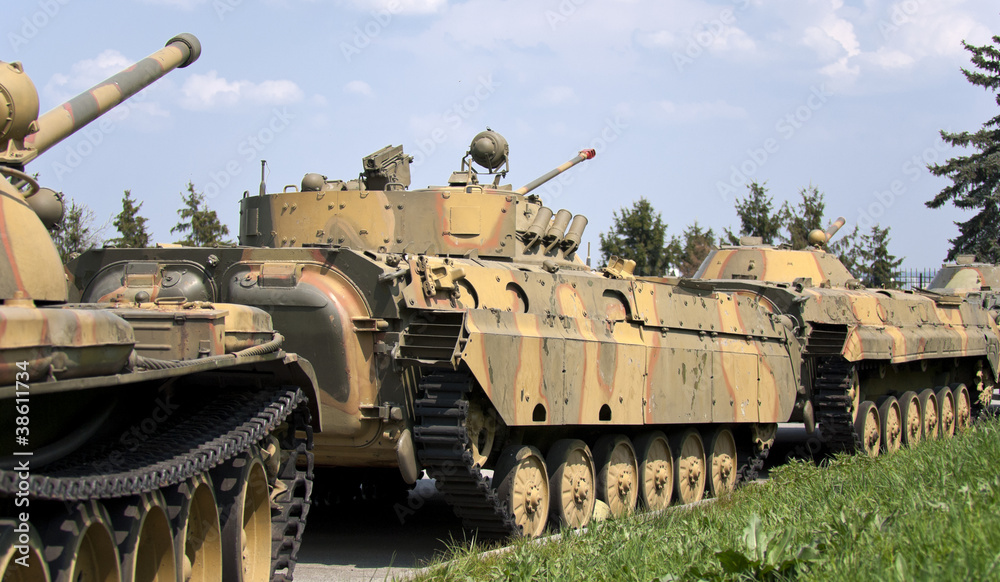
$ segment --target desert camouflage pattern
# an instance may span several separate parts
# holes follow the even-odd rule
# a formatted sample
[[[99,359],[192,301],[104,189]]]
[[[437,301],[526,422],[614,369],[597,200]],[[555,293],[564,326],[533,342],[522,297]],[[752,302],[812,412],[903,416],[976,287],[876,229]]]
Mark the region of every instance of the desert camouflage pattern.
[[[818,362],[835,358],[855,364],[862,393],[873,400],[907,391],[961,384],[989,393],[998,370],[1000,343],[996,321],[980,302],[955,293],[865,289],[835,256],[822,247],[832,234],[815,231],[814,246],[799,250],[759,244],[759,240],[750,240],[739,246],[724,246],[711,252],[695,276],[713,288],[746,297],[755,297],[771,312],[787,316],[803,346],[805,384],[810,393]],[[830,231],[834,232],[843,225],[839,221]]]
[[[993,314],[995,319],[1000,315],[1000,267],[994,264],[978,262],[974,255],[962,255],[957,258],[956,263],[944,264],[927,287],[928,291],[945,295],[964,295],[969,296],[970,301],[981,301],[983,306],[990,310]]]
[[[0,129],[0,332],[0,425],[11,429],[11,436],[0,441],[0,575],[3,580],[135,579],[142,575],[167,581],[193,564],[185,554],[195,527],[186,525],[194,494],[178,501],[179,492],[199,490],[202,527],[214,527],[216,538],[233,505],[217,506],[222,484],[214,492],[208,465],[188,478],[185,472],[205,458],[191,458],[193,448],[220,441],[215,468],[263,456],[259,442],[229,443],[224,435],[174,432],[173,418],[187,417],[234,386],[275,399],[285,396],[300,408],[304,396],[313,395],[314,379],[309,363],[284,351],[267,312],[247,306],[207,303],[208,294],[188,299],[176,293],[124,302],[70,303],[67,275],[48,228],[62,219],[62,195],[41,187],[23,166],[166,73],[197,60],[201,45],[193,35],[183,34],[168,41],[167,46],[40,117],[36,89],[19,63],[0,63]],[[300,477],[294,468],[283,467],[281,458],[296,460],[270,433],[276,427],[259,430],[271,447],[270,478],[277,484],[277,473],[296,475],[270,498],[302,503],[301,493],[285,493]],[[272,554],[287,567],[285,554],[296,544],[279,534],[273,553],[270,522],[265,535],[249,537],[269,574]],[[221,544],[208,555],[195,554],[193,569],[200,576],[214,568],[218,580],[222,570]],[[235,475],[224,486],[236,492],[247,489],[250,477]],[[155,436],[158,447],[138,460],[128,456]],[[233,548],[248,541],[240,526],[228,535]],[[243,569],[240,557],[229,555],[226,568],[232,576]],[[299,412],[297,427],[308,430],[308,412]],[[257,482],[267,496],[276,487],[261,478]],[[152,273],[135,272],[133,280],[153,281]]]
[[[413,404],[418,379],[437,370],[461,370],[471,375],[479,398],[515,436],[531,430],[571,426],[585,432],[710,424],[752,426],[788,421],[802,404],[800,390],[801,349],[787,323],[754,298],[719,292],[693,281],[633,277],[623,260],[595,271],[577,253],[587,220],[566,210],[552,210],[530,192],[540,180],[517,190],[507,185],[483,184],[465,167],[451,176],[448,185],[409,190],[408,160],[396,147],[367,156],[362,179],[344,182],[309,173],[298,190],[241,199],[240,247],[207,249],[103,249],[89,252],[71,264],[71,276],[81,301],[130,302],[177,297],[193,300],[245,304],[267,310],[286,337],[286,347],[311,359],[321,386],[315,454],[320,466],[413,466],[412,446],[406,443],[414,424]],[[550,173],[550,177],[594,155],[586,151]],[[388,166],[373,170],[367,160],[391,156]]]

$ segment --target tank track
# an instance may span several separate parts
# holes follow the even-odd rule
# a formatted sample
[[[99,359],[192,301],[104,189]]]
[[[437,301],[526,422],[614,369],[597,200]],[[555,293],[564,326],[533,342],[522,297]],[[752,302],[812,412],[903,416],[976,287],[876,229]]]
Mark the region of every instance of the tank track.
[[[745,449],[741,452],[745,462],[741,464],[738,470],[738,474],[737,487],[756,481],[759,477],[759,473],[763,468],[771,447],[763,447],[754,454],[751,454]]]
[[[462,521],[466,529],[476,531],[480,537],[501,538],[522,533],[507,509],[492,489],[490,481],[474,463],[465,423],[469,408],[467,397],[472,385],[468,375],[460,373],[439,373],[421,378],[419,386],[419,398],[414,402],[415,417],[414,436],[418,458],[427,474],[436,480],[437,487]]]
[[[291,582],[311,505],[314,472],[313,435],[309,410],[304,401],[294,408],[288,421],[289,428],[281,442],[281,451],[289,455],[282,459],[277,478],[284,490],[272,498],[272,564],[274,571],[272,582]],[[304,436],[297,436],[300,431]],[[300,457],[305,462],[299,463]]]
[[[284,488],[272,501],[272,563],[275,567],[274,582],[291,580],[309,509],[313,469],[312,436],[307,398],[300,389],[226,393],[182,418],[169,428],[130,451],[117,442],[34,471],[29,480],[29,494],[39,500],[70,502],[117,499],[170,487],[201,474],[246,451],[284,422],[289,422],[289,430],[282,437],[281,446],[287,457],[280,462],[276,486]],[[19,482],[16,471],[0,470],[0,496],[15,495]],[[114,466],[117,472],[107,474],[95,473],[95,467]]]
[[[820,361],[817,366],[813,397],[816,421],[821,428],[825,444],[834,452],[853,452],[861,449],[861,443],[854,429],[854,419],[851,411],[852,399],[849,393],[854,373],[854,365],[844,359],[831,358]]]

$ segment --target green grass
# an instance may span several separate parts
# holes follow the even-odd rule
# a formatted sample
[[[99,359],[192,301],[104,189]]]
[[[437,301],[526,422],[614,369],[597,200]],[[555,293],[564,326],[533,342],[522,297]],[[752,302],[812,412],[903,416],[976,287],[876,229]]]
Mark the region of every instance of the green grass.
[[[786,580],[1000,580],[1000,420],[991,417],[955,438],[930,442],[880,458],[840,455],[820,468],[800,461],[772,470],[770,482],[743,488],[715,503],[688,510],[675,510],[657,516],[639,515],[592,525],[587,532],[542,545],[519,539],[508,552],[481,557],[482,547],[458,548],[419,580],[476,580]]]

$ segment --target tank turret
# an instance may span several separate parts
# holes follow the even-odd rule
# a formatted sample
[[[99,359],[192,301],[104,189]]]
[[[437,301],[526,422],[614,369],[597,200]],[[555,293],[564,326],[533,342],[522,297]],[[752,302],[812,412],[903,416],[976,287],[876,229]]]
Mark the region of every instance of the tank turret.
[[[18,438],[0,442],[0,580],[290,580],[308,511],[312,465],[309,440],[310,402],[317,403],[309,364],[284,350],[268,313],[252,307],[137,293],[127,301],[67,304],[67,276],[48,229],[62,220],[61,195],[39,185],[23,166],[173,69],[191,64],[201,51],[197,38],[183,33],[160,50],[40,117],[36,88],[19,63],[0,63],[0,286],[0,426],[17,427]],[[161,275],[133,266],[121,283],[134,285]],[[192,281],[202,267],[186,264],[166,276]]]
[[[873,455],[941,433],[950,434],[969,423],[974,407],[989,405],[1000,361],[1000,343],[993,317],[984,307],[990,307],[989,296],[980,302],[967,300],[961,293],[939,291],[935,293],[864,288],[825,246],[846,222],[841,216],[825,231],[818,229],[809,232],[807,248],[797,250],[760,244],[760,239],[744,241],[750,245],[724,246],[711,252],[695,275],[714,289],[751,298],[780,316],[803,343],[803,390],[808,396],[799,412],[810,431],[817,423],[823,428],[823,436],[833,448],[860,449]],[[951,270],[958,285],[978,288],[984,276],[981,268],[960,265]]]
[[[762,281],[791,284],[795,282],[805,286],[840,287],[857,286],[858,282],[836,255],[829,253],[825,246],[846,222],[841,216],[825,231],[818,229],[812,230],[807,236],[808,246],[803,249],[792,249],[786,246],[764,245],[759,237],[742,237],[739,245],[726,245],[712,251],[705,260],[693,278],[700,279],[728,279]]]
[[[192,34],[181,34],[169,41],[165,47],[39,117],[38,92],[20,63],[0,63],[0,115],[7,120],[0,129],[0,172],[5,178],[0,184],[0,225],[7,252],[0,257],[0,300],[67,301],[67,289],[61,261],[47,229],[62,219],[61,200],[52,190],[42,188],[24,169],[24,165],[172,70],[193,63],[200,54],[200,43]]]
[[[498,183],[509,170],[509,144],[500,134],[488,128],[474,137],[458,171],[452,173],[447,185],[410,190],[409,158],[400,146],[384,148],[362,159],[363,172],[356,180],[330,180],[318,173],[305,174],[300,192],[288,185],[283,192],[244,198],[241,202],[240,242],[245,245],[277,247],[334,246],[388,253],[415,253],[459,257],[468,255],[539,263],[550,260],[562,268],[586,268],[575,253],[581,243],[588,219],[565,210],[554,212],[529,192],[582,161],[595,157],[594,150],[582,150],[579,155],[519,189]],[[480,184],[480,175],[495,176],[492,184]]]

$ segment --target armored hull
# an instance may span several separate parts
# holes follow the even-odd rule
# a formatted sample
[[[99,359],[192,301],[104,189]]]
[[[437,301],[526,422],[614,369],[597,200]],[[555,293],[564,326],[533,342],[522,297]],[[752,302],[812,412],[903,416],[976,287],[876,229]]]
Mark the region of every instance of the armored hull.
[[[695,277],[717,289],[755,300],[772,312],[786,317],[803,347],[802,381],[808,396],[800,415],[810,428],[817,422],[833,448],[862,449],[873,455],[940,434],[950,434],[968,425],[978,403],[989,403],[995,381],[1000,346],[995,321],[979,302],[957,295],[864,288],[838,260],[820,246],[830,236],[816,230],[822,243],[808,249],[796,250],[759,245],[723,247],[710,253]]]
[[[466,161],[445,186],[408,190],[409,160],[398,148],[387,148],[364,159],[365,174],[347,183],[307,174],[302,190],[248,197],[241,202],[241,247],[210,249],[105,249],[87,253],[71,266],[76,287],[85,302],[134,301],[136,297],[178,297],[243,304],[266,310],[287,339],[286,346],[314,362],[320,391],[315,453],[317,467],[397,468],[401,480],[413,483],[422,469],[436,479],[465,525],[483,535],[539,535],[548,527],[586,525],[599,498],[617,515],[641,505],[655,509],[732,489],[739,476],[752,477],[772,441],[776,423],[789,420],[800,403],[801,349],[786,323],[754,301],[692,281],[633,277],[628,262],[615,261],[605,269],[591,270],[576,253],[587,219],[545,207],[529,189],[481,183]],[[506,144],[492,131],[475,138],[469,156],[493,171],[505,162]],[[583,152],[551,175],[593,155]]]
[[[232,580],[281,580],[291,575],[309,507],[311,480],[310,399],[315,397],[312,370],[307,361],[284,351],[267,312],[243,305],[171,300],[109,304],[70,304],[63,265],[43,220],[59,220],[44,208],[62,209],[60,198],[23,171],[23,165],[167,72],[196,60],[201,47],[192,35],[179,35],[154,54],[39,118],[35,89],[19,64],[0,63],[0,106],[8,121],[0,130],[0,317],[0,425],[8,432],[0,442],[0,577],[4,580]]]

